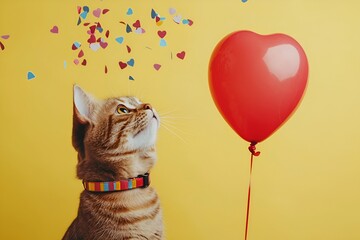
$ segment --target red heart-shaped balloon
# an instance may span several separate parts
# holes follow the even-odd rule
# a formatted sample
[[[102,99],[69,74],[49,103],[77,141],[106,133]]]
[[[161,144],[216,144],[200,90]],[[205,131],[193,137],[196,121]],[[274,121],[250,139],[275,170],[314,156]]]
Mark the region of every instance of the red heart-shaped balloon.
[[[307,84],[308,72],[308,63],[305,53],[299,43],[289,36],[282,34],[260,35],[250,31],[239,31],[230,34],[218,43],[212,54],[209,67],[209,85],[212,96],[218,109],[227,122],[239,136],[249,142],[255,143],[263,141],[279,128],[293,113],[301,100]]]

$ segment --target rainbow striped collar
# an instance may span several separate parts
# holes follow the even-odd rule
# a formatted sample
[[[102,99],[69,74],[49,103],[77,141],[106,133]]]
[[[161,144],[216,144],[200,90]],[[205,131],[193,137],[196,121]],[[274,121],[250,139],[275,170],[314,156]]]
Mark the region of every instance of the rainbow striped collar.
[[[147,173],[143,175],[139,175],[138,177],[124,180],[105,182],[99,182],[83,181],[83,185],[85,190],[91,192],[109,192],[122,191],[134,189],[139,188],[145,188],[149,186],[150,182],[149,173]]]

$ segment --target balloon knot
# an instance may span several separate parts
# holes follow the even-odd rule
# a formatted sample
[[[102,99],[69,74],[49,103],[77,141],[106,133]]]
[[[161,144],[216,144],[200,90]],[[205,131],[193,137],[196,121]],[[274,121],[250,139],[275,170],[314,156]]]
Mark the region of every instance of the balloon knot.
[[[256,146],[257,142],[251,142],[250,146],[248,148],[252,155],[255,156],[259,156],[260,154],[260,152],[258,151],[256,151]]]

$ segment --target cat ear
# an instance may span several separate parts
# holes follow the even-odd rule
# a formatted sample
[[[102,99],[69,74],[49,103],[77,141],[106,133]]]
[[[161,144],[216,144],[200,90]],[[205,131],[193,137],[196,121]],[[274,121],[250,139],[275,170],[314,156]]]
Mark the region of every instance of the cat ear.
[[[78,86],[74,84],[73,91],[73,123],[72,142],[74,147],[80,154],[84,154],[84,142],[83,144],[85,134],[88,127],[92,122],[91,119],[92,112],[95,104],[95,100],[92,96],[88,94]]]
[[[74,85],[73,94],[74,118],[75,116],[79,122],[84,124],[85,123],[89,123],[91,119],[91,111],[93,110],[94,106],[94,100],[92,96],[88,94],[82,89],[77,85]]]

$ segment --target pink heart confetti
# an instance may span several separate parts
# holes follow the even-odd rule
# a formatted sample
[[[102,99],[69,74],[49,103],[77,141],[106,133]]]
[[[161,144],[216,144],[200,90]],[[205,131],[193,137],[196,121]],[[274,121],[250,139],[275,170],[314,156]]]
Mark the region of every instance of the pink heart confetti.
[[[160,38],[164,38],[166,36],[167,32],[165,31],[158,31],[157,33]]]
[[[59,32],[59,30],[57,26],[53,26],[50,30],[51,33],[58,34]]]
[[[101,40],[100,45],[104,50],[108,45],[108,43],[106,42],[102,42]]]
[[[176,9],[174,8],[169,8],[169,12],[172,16],[173,15],[176,13]]]
[[[161,65],[159,64],[155,64],[153,65],[154,69],[158,71],[161,67]]]
[[[9,35],[3,35],[0,37],[6,40],[11,36]]]
[[[185,57],[185,53],[186,55],[185,51],[183,51],[176,54],[176,55],[178,58],[183,60]]]
[[[74,61],[73,61],[75,65],[78,65],[79,64],[79,60],[78,59],[74,59]]]
[[[93,11],[93,15],[98,18],[99,18],[101,14],[101,10],[102,9],[98,8]]]

